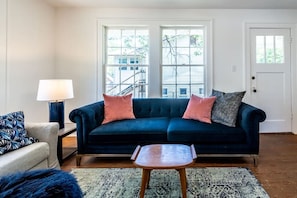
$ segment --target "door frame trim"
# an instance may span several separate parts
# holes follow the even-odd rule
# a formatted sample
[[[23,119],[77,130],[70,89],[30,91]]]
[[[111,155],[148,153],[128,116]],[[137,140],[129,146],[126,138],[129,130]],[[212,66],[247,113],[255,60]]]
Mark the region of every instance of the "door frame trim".
[[[243,62],[245,69],[244,81],[244,85],[246,92],[246,96],[245,100],[248,102],[252,101],[251,100],[251,82],[250,78],[251,70],[251,50],[250,41],[251,43],[250,30],[253,29],[266,29],[264,28],[271,29],[289,29],[291,34],[291,50],[290,54],[291,62],[290,66],[291,74],[291,110],[291,124],[292,132],[297,135],[297,101],[292,100],[297,97],[297,82],[296,53],[296,28],[297,28],[296,24],[268,24],[262,23],[264,24],[258,23],[244,23],[243,31],[244,39],[243,49],[244,55],[244,64]]]

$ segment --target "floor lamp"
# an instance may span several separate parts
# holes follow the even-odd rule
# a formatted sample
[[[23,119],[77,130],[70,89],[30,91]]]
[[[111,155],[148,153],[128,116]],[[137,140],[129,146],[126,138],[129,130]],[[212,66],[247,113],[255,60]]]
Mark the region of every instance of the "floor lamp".
[[[64,79],[50,79],[46,80],[40,80],[39,83],[37,96],[37,100],[40,101],[48,101],[49,103],[49,121],[52,122],[58,122],[60,127],[60,129],[64,128],[64,102],[66,99],[70,99],[74,97],[73,94],[73,87],[72,80]]]

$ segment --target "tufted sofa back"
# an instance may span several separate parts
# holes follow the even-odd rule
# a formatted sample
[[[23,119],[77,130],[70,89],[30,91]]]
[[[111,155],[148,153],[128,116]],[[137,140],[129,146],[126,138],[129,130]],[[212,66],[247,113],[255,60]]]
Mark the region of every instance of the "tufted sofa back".
[[[135,118],[159,117],[182,117],[186,109],[189,99],[182,99],[154,98],[147,98],[145,99],[133,99],[133,107]]]

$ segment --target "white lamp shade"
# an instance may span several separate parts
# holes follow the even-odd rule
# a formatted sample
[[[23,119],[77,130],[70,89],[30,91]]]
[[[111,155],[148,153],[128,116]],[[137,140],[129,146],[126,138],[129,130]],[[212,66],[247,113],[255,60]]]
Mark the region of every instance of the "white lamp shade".
[[[62,100],[69,99],[74,97],[73,91],[73,87],[72,80],[64,79],[49,79],[47,80],[40,80],[39,83],[37,98],[38,101],[57,101]]]

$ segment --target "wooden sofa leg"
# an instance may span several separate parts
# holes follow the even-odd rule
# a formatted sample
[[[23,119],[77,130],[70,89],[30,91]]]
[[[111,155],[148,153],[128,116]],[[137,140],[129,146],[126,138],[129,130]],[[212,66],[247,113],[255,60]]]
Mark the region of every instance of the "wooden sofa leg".
[[[82,157],[80,155],[76,155],[76,166],[80,166],[81,160]]]
[[[258,157],[259,159],[258,155],[253,155],[254,166],[257,167],[258,165],[258,159],[259,161]]]

